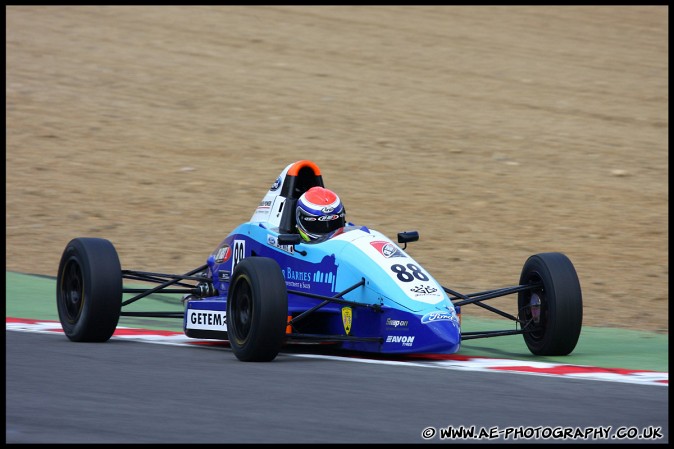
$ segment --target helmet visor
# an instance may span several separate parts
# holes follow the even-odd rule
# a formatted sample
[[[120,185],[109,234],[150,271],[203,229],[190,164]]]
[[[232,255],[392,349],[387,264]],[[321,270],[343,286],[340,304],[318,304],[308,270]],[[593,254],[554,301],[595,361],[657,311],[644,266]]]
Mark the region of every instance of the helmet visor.
[[[300,213],[298,218],[301,226],[307,233],[315,235],[323,235],[334,231],[344,226],[345,224],[345,213],[343,209],[340,213],[321,215],[317,216],[309,214],[304,211]]]

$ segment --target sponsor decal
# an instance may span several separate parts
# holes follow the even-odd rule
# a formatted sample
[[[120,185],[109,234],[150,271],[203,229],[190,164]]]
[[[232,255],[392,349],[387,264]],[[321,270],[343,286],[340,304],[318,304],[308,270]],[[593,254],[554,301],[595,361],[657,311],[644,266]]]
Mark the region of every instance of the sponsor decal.
[[[260,202],[257,209],[268,209],[271,207],[272,203],[272,201],[268,200],[264,200]]]
[[[316,217],[312,217],[306,216],[308,217],[302,217],[302,220],[309,222],[318,221],[331,221],[336,220],[340,218],[340,214],[331,214],[333,215],[320,216]]]
[[[321,211],[324,213],[329,213],[333,212],[335,208],[331,206],[326,206],[321,209]]]
[[[418,296],[420,295],[424,295],[433,294],[438,291],[438,289],[432,286],[426,285],[418,285],[409,290],[414,293]]]
[[[278,240],[275,236],[271,235],[267,235],[267,244],[276,248],[280,249],[289,253],[294,253],[294,246],[292,245],[279,245]]]
[[[387,327],[398,328],[407,328],[409,324],[409,320],[401,320],[393,319],[389,317],[388,319],[387,317],[386,323],[385,323]]]
[[[458,320],[455,313],[451,311],[446,312],[440,311],[435,311],[425,314],[421,319],[421,324],[428,324],[432,322],[443,321],[450,321],[454,322],[458,324]]]
[[[338,266],[335,262],[335,256],[331,255],[323,257],[320,263],[304,263],[299,261],[292,267],[283,267],[282,272],[287,287],[309,290],[313,293],[325,295],[331,294],[336,291],[337,273]]]
[[[230,258],[232,253],[231,248],[227,245],[225,245],[217,250],[215,257],[215,262],[217,263],[221,263],[226,262]]]
[[[191,329],[211,330],[218,331],[227,331],[226,312],[222,311],[203,310],[193,309],[188,309],[187,314],[186,328]]]
[[[352,324],[352,311],[351,307],[345,307],[341,309],[342,319],[342,320],[346,334],[347,335],[351,334],[350,333],[351,328]]]
[[[400,336],[388,335],[386,338],[386,343],[399,343],[403,346],[407,347],[411,347],[415,338],[415,336]]]
[[[442,291],[437,284],[433,282],[428,274],[417,264],[411,262],[406,264],[400,263],[394,263],[389,267],[392,275],[407,291],[409,297],[417,301],[424,302],[431,304],[439,302],[442,298]],[[402,260],[398,259],[398,261],[403,262]]]
[[[313,272],[296,270],[290,267],[286,267],[283,271],[287,286],[306,288],[311,288],[310,282],[329,284],[334,284],[336,278],[334,273],[330,272],[317,271]]]
[[[396,245],[390,242],[384,241],[373,241],[369,243],[381,254],[386,258],[399,257],[407,257]]]
[[[274,191],[278,190],[282,183],[282,180],[280,176],[274,181],[274,182],[270,188],[270,191]]]
[[[231,276],[229,272],[230,271],[223,270],[219,270],[218,273],[218,279],[223,282],[227,282],[229,281]]]
[[[312,279],[312,275],[310,272],[295,270],[290,267],[286,267],[286,269],[284,272],[286,281],[287,280],[309,281]]]

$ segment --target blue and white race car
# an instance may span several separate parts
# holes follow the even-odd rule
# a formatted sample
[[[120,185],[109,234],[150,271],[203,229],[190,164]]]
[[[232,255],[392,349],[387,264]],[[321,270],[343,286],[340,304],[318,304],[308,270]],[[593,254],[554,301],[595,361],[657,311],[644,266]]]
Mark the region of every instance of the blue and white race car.
[[[75,238],[65,247],[59,266],[57,280],[57,305],[60,321],[67,337],[73,341],[101,342],[111,339],[121,315],[183,319],[184,334],[193,338],[227,340],[237,358],[243,361],[272,361],[286,344],[297,342],[331,343],[345,350],[390,354],[449,354],[458,352],[463,340],[521,333],[529,350],[535,355],[567,355],[575,349],[582,327],[582,298],[579,280],[574,266],[564,254],[555,252],[532,255],[525,263],[517,285],[473,293],[460,293],[442,285],[418,262],[405,251],[408,243],[418,240],[418,232],[399,232],[396,243],[374,229],[348,223],[326,239],[311,243],[305,242],[296,231],[296,204],[301,195],[313,186],[324,186],[321,170],[313,161],[300,160],[285,167],[266,193],[249,220],[236,227],[210,254],[203,265],[181,275],[122,270],[117,252],[110,241],[100,238]],[[512,329],[474,332],[461,332],[460,310],[471,303],[515,322]],[[173,294],[184,304],[184,312],[122,312],[124,306],[156,293]],[[486,300],[516,294],[513,314],[491,307]],[[124,279],[156,284],[153,288],[142,289],[125,287]],[[124,301],[124,294],[135,294]]]

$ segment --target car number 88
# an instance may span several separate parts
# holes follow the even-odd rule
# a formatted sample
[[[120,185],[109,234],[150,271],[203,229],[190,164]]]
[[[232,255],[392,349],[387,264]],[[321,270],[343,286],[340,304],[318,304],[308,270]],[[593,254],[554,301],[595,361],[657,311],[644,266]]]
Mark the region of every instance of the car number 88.
[[[429,279],[427,275],[415,264],[410,263],[405,266],[401,264],[394,264],[389,268],[396,274],[398,279],[402,282],[412,282],[415,278],[421,281],[428,281]]]

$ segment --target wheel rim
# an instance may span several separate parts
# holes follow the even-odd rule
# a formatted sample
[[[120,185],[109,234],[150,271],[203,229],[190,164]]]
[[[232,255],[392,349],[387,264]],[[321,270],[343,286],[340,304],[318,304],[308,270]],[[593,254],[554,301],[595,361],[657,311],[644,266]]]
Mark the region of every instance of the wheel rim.
[[[64,270],[60,288],[61,298],[61,302],[64,307],[66,318],[70,324],[77,322],[82,310],[84,302],[84,286],[82,272],[80,265],[74,260],[68,261]]]
[[[233,316],[232,315],[233,333],[238,342],[244,342],[248,337],[251,328],[253,308],[251,289],[249,283],[242,279],[237,284],[236,289],[232,298],[233,303],[231,308]]]
[[[543,339],[546,325],[546,305],[547,303],[544,289],[531,290],[526,296],[525,294],[521,312],[523,316],[524,330],[527,331],[526,336],[534,341],[539,341]],[[529,278],[528,283],[533,284],[541,282],[541,278],[536,274],[532,274]]]

